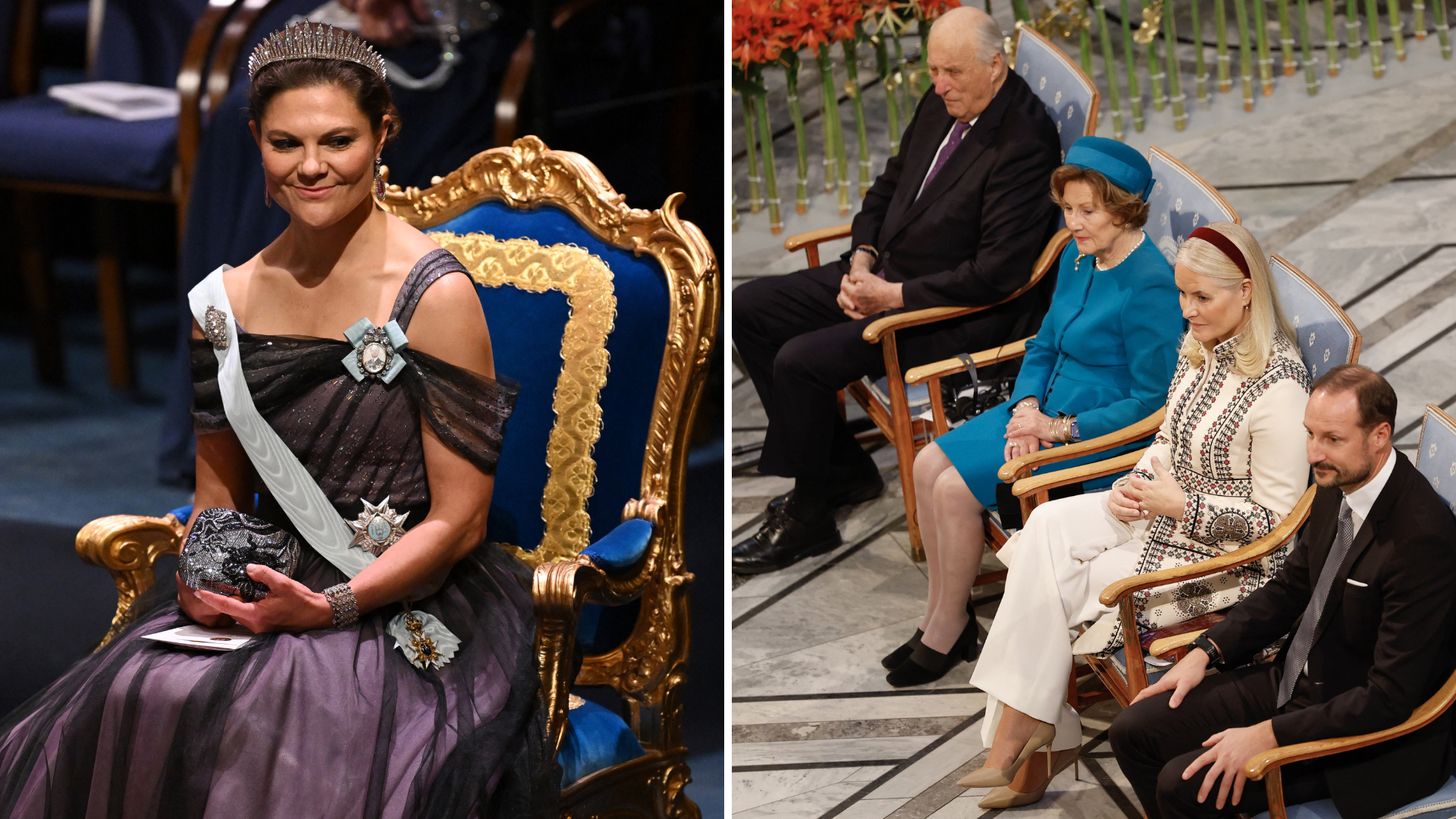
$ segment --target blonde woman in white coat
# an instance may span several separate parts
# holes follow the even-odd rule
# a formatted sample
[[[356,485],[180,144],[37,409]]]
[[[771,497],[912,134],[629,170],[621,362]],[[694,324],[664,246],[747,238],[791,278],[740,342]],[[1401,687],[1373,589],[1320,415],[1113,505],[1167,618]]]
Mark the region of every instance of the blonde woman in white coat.
[[[982,808],[1004,808],[1039,801],[1051,776],[1074,760],[1082,739],[1078,715],[1064,701],[1073,656],[1069,630],[1102,617],[1107,647],[1121,643],[1114,614],[1097,599],[1107,584],[1132,575],[1195,562],[1244,545],[1269,531],[1295,504],[1308,480],[1301,419],[1310,381],[1274,297],[1268,267],[1257,241],[1242,227],[1221,221],[1195,231],[1180,249],[1174,265],[1180,305],[1189,325],[1169,392],[1165,422],[1134,470],[1109,490],[1042,504],[998,555],[1010,568],[1006,589],[971,681],[989,695],[983,736],[988,748],[985,766],[961,780],[963,787],[995,787],[981,803]],[[1264,583],[1273,562],[1231,575],[1211,578],[1201,586],[1159,590],[1142,601],[1141,616],[1172,622],[1230,604]]]

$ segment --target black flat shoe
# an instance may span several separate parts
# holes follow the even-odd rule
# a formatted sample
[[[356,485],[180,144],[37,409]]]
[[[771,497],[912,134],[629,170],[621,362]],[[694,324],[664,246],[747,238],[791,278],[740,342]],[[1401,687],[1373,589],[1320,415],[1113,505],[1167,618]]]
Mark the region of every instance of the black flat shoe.
[[[938,652],[921,643],[912,650],[905,661],[887,674],[886,681],[894,688],[927,684],[940,679],[960,662],[974,660],[978,655],[978,624],[973,616],[948,653]]]
[[[915,648],[921,645],[921,639],[923,635],[923,630],[917,628],[911,638],[882,658],[881,665],[888,670],[893,670],[905,662]]]
[[[830,551],[841,544],[841,540],[832,514],[825,511],[802,520],[791,511],[784,510],[765,522],[758,532],[735,545],[732,550],[732,570],[734,574],[747,575],[765,573],[785,568],[805,558]]]

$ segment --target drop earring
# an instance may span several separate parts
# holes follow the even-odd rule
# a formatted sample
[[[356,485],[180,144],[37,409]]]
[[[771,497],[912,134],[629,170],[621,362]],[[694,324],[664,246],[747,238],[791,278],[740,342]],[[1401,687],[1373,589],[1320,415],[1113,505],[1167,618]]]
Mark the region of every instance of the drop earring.
[[[377,154],[374,166],[374,196],[379,199],[382,199],[385,193],[385,185],[382,173],[382,157]]]

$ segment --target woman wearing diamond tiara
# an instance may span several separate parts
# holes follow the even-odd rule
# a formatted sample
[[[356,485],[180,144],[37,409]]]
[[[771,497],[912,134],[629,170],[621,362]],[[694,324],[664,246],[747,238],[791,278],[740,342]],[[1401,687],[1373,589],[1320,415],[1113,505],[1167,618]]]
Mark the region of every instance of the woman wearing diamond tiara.
[[[472,284],[459,262],[418,231],[377,209],[372,200],[381,148],[399,127],[378,56],[356,36],[332,27],[305,24],[274,33],[251,56],[250,128],[260,150],[269,203],[287,212],[291,222],[278,240],[236,268],[222,267],[194,293],[193,362],[198,440],[195,511],[218,506],[254,514],[299,536],[303,553],[291,578],[263,566],[248,565],[248,578],[267,587],[267,597],[252,603],[175,583],[136,605],[133,624],[0,724],[0,815],[376,816],[539,815],[550,810],[558,776],[544,743],[532,644],[534,627],[525,570],[512,556],[483,544],[495,463],[514,392],[494,379],[488,331]],[[356,523],[353,544],[310,540],[293,499],[256,468],[252,423],[266,423],[319,489],[333,530]],[[191,653],[161,646],[142,637],[190,622],[241,625],[257,636],[230,654]],[[342,571],[335,552],[350,551],[363,569]],[[251,417],[238,410],[237,383],[256,408]],[[242,361],[236,381],[220,363],[230,356]],[[206,314],[198,312],[197,293],[210,293]]]
[[[1147,197],[1153,183],[1151,167],[1138,150],[1111,139],[1083,136],[1068,150],[1064,164],[1053,172],[1049,188],[1074,238],[1062,254],[1050,307],[1036,336],[1031,341],[1009,402],[988,409],[921,450],[914,463],[917,504],[928,558],[929,589],[924,616],[911,639],[882,659],[891,686],[920,685],[940,678],[963,659],[975,659],[977,625],[967,605],[980,564],[985,536],[981,520],[985,508],[996,505],[997,471],[1005,461],[1045,448],[1105,434],[1153,413],[1163,401],[1165,386],[1173,370],[1181,325],[1171,267],[1142,229],[1149,212]],[[1092,460],[1084,457],[1059,464],[1065,466]]]
[[[1201,561],[1241,547],[1266,534],[1291,510],[1308,482],[1302,419],[1310,381],[1276,301],[1269,270],[1257,241],[1241,225],[1217,222],[1195,229],[1180,247],[1173,269],[1187,328],[1167,396],[1167,414],[1154,440],[1129,475],[1118,479],[1110,490],[1042,503],[998,554],[1009,568],[1005,591],[970,682],[988,694],[982,737],[987,750],[984,766],[957,782],[967,788],[995,788],[978,803],[986,809],[1032,804],[1042,797],[1053,774],[1074,761],[1084,739],[1077,713],[1065,703],[1074,653],[1109,655],[1124,641],[1117,612],[1101,605],[1099,597],[1105,586],[1122,578]],[[1283,552],[1227,573],[1134,596],[1140,633],[1230,606],[1262,585],[1283,560]],[[1072,644],[1068,632],[1092,621],[1093,625]]]

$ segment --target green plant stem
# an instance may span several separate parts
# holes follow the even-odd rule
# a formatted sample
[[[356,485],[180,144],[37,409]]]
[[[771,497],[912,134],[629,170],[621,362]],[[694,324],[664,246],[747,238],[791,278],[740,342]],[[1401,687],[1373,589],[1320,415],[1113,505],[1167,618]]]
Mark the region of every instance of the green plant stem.
[[[1123,115],[1120,96],[1120,81],[1117,75],[1118,67],[1113,57],[1111,32],[1109,30],[1104,0],[1094,0],[1094,13],[1098,22],[1101,55],[1108,86],[1108,97],[1113,119],[1113,138],[1121,140],[1125,136]]]
[[[918,31],[920,42],[919,69],[917,76],[917,95],[923,95],[930,86],[928,59],[928,42],[930,23],[925,20],[918,20]]]
[[[1298,0],[1298,13],[1300,21],[1300,45],[1306,83],[1306,91],[1309,96],[1314,96],[1318,93],[1319,81],[1316,68],[1314,64],[1311,40],[1311,26],[1308,14],[1308,0]]]
[[[849,177],[845,139],[842,121],[838,107],[837,90],[828,86],[826,100],[832,113],[831,120],[833,135],[833,152],[836,184],[838,191],[839,212],[846,215],[849,211]],[[820,48],[821,67],[827,69],[829,77],[833,76],[829,45],[824,43]]]
[[[1372,74],[1377,78],[1382,77],[1385,71],[1383,60],[1383,44],[1380,37],[1379,28],[1380,17],[1376,0],[1366,0],[1367,41],[1371,56]]]
[[[1120,0],[1120,10],[1124,66],[1128,81],[1128,95],[1134,129],[1139,132],[1144,131],[1145,123],[1141,93],[1135,66],[1134,45],[1131,30],[1129,0]]]
[[[870,183],[870,159],[861,88],[858,79],[857,54],[857,40],[846,40],[841,43],[845,59],[848,82],[848,92],[852,103],[858,144],[858,163],[859,195],[861,199],[868,191]]]
[[[1277,14],[1279,22],[1279,31],[1281,51],[1281,70],[1284,76],[1292,76],[1296,71],[1295,44],[1294,31],[1290,17],[1288,0],[1277,0]],[[1304,20],[1306,27],[1308,20]]]
[[[896,80],[899,71],[891,68],[885,34],[882,30],[874,40],[878,71],[887,99],[886,113],[889,135],[889,155],[894,156],[898,153],[900,134],[900,110]]]
[[[752,101],[746,93],[740,93],[748,167],[748,204],[750,213],[758,213],[763,207],[761,187],[762,182],[760,174],[757,149],[756,122],[756,113]]]
[[[788,108],[794,131],[796,150],[796,172],[795,203],[796,213],[806,213],[808,206],[808,166],[806,134],[798,90],[799,61],[796,55],[791,55],[784,64]]]
[[[1214,0],[1215,32],[1216,40],[1215,55],[1218,89],[1220,93],[1225,93],[1231,90],[1232,84],[1231,80],[1230,57],[1228,52],[1227,31],[1227,21],[1224,0]]]
[[[1233,0],[1238,28],[1239,42],[1240,79],[1243,98],[1243,105],[1246,111],[1253,111],[1253,57],[1249,34],[1248,14],[1245,4],[1246,0]]]
[[[766,197],[771,233],[777,234],[782,232],[781,202],[776,181],[774,154],[772,140],[772,134],[766,100],[766,93],[754,94],[754,102],[758,117],[758,127],[763,163]]]
[[[1267,25],[1265,17],[1264,0],[1251,0],[1254,11],[1254,27],[1256,39],[1260,80],[1263,95],[1267,96],[1273,93],[1273,63],[1268,40]]]
[[[837,100],[834,90],[835,79],[832,64],[828,56],[827,48],[821,45],[815,60],[819,70],[822,101],[821,119],[823,128],[823,188],[826,193],[832,192],[836,184],[835,144],[836,134],[836,123],[838,115]]]
[[[1346,0],[1345,34],[1346,52],[1346,61],[1352,61],[1359,57],[1361,37],[1360,32],[1358,8],[1358,0]]]
[[[1392,45],[1397,61],[1403,61],[1407,58],[1403,35],[1401,14],[1399,0],[1386,0],[1387,12],[1392,39]]]
[[[1195,89],[1195,98],[1200,102],[1206,102],[1208,98],[1208,77],[1199,11],[1200,0],[1189,0],[1190,20],[1195,59],[1194,71]]]
[[[1181,131],[1186,128],[1188,120],[1186,105],[1186,98],[1182,90],[1176,48],[1177,41],[1176,28],[1176,17],[1171,1],[1166,7],[1166,12],[1162,21],[1162,35],[1164,39],[1165,54],[1168,78],[1168,86],[1175,130]]]
[[[1338,34],[1335,19],[1335,0],[1323,0],[1324,11],[1325,48],[1327,63],[1327,72],[1330,77],[1338,76],[1340,69],[1340,59]]]
[[[1450,59],[1452,55],[1452,49],[1449,26],[1447,19],[1446,0],[1437,0],[1433,9],[1433,19],[1443,59]]]
[[[1147,68],[1152,104],[1155,111],[1162,111],[1169,100],[1165,88],[1166,75],[1160,54],[1159,41],[1155,36],[1144,48],[1144,52],[1147,63]]]

